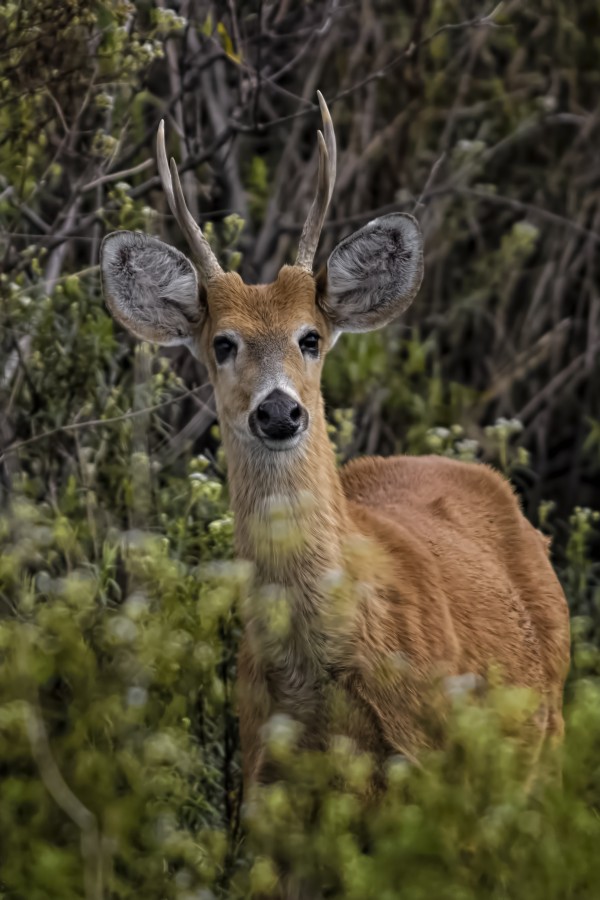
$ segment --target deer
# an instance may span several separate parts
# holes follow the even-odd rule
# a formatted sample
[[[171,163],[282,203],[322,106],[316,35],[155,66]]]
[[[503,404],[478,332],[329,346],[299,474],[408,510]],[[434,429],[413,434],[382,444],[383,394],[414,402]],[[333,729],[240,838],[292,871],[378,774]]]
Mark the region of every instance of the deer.
[[[410,760],[436,742],[429,726],[438,714],[429,686],[468,675],[484,681],[497,670],[506,684],[531,689],[539,698],[532,727],[537,747],[563,733],[562,696],[570,655],[568,602],[550,562],[547,540],[525,517],[510,482],[488,465],[429,455],[356,458],[339,469],[329,437],[320,382],[323,362],[342,332],[366,332],[386,326],[405,312],[418,292],[423,276],[423,240],[415,217],[398,211],[376,218],[339,242],[320,271],[313,272],[315,255],[336,178],[336,142],[332,118],[322,94],[317,94],[324,127],[318,134],[318,175],[315,195],[302,231],[295,263],[283,266],[273,284],[248,285],[237,273],[224,271],[186,204],[174,158],[167,162],[163,121],[157,134],[157,164],[167,203],[190,248],[191,258],[151,235],[119,230],[103,238],[100,273],[106,303],[114,318],[137,338],[161,345],[184,345],[207,367],[226,455],[237,556],[252,563],[252,581],[238,661],[239,716],[244,792],[275,777],[269,763],[266,735],[272,717],[287,716],[300,726],[299,747],[325,750],[336,734],[346,735],[352,746],[382,762],[398,754]],[[286,626],[278,629],[270,626],[272,609],[285,610]]]

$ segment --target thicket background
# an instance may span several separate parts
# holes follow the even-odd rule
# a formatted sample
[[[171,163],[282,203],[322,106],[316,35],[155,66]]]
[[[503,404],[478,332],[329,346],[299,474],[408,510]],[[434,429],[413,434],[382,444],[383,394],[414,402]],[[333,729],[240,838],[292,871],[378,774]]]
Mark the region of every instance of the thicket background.
[[[7,0],[0,10],[0,727],[0,896],[6,900],[245,897],[271,891],[278,866],[319,881],[330,898],[593,898],[600,892],[600,766],[598,532],[594,510],[600,508],[600,311],[598,266],[600,238],[599,0],[509,0],[494,9],[474,0],[264,2]],[[335,120],[339,152],[337,186],[319,250],[321,262],[339,239],[379,213],[415,210],[425,236],[425,280],[410,315],[384,332],[342,338],[327,362],[323,386],[340,459],[360,453],[437,452],[494,462],[514,480],[529,518],[554,537],[554,558],[572,607],[577,645],[570,687],[562,789],[550,776],[526,797],[518,779],[519,744],[503,736],[527,706],[524,698],[499,698],[483,711],[459,700],[447,752],[430,756],[423,771],[392,761],[389,794],[375,810],[362,801],[369,760],[350,758],[343,740],[326,761],[297,756],[288,722],[273,728],[272,750],[289,770],[289,782],[266,791],[242,818],[234,693],[238,608],[249,572],[232,558],[232,520],[211,397],[199,364],[183,353],[134,344],[108,317],[100,295],[98,256],[102,236],[115,228],[143,229],[181,246],[155,171],[154,135],[165,117],[169,149],[179,161],[188,203],[226,265],[253,281],[268,281],[293,254],[315,185],[319,89],[325,94]]]

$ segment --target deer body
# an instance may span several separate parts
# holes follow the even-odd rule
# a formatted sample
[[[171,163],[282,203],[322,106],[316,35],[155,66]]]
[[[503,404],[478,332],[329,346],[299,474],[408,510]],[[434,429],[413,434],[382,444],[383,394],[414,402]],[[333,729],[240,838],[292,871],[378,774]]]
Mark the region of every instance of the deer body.
[[[245,784],[264,779],[263,727],[272,715],[284,713],[303,724],[302,747],[325,750],[334,734],[347,734],[359,749],[373,753],[380,761],[399,752],[411,760],[419,749],[434,745],[442,730],[431,681],[468,673],[485,679],[491,664],[499,667],[509,684],[536,689],[541,699],[537,722],[540,738],[562,735],[562,690],[569,659],[568,614],[561,587],[549,562],[545,541],[523,516],[509,484],[490,468],[436,457],[365,458],[350,463],[337,475],[332,451],[325,460],[316,456],[311,490],[295,520],[303,539],[297,552],[289,554],[283,566],[277,552],[278,539],[269,540],[269,521],[263,507],[272,496],[261,478],[254,481],[254,494],[235,499],[239,554],[256,561],[258,597],[262,585],[286,584],[291,611],[289,634],[268,648],[261,638],[260,608],[247,624],[239,662],[241,730]],[[346,607],[332,612],[328,582],[344,571]],[[250,536],[261,513],[266,526],[256,544]],[[295,486],[277,482],[282,498],[289,487],[290,510],[296,497]]]
[[[284,266],[274,284],[247,286],[236,273],[224,273],[186,207],[174,161],[168,167],[162,125],[158,132],[158,164],[167,199],[193,250],[196,266],[177,250],[147,236],[118,231],[104,239],[101,274],[107,303],[117,319],[139,337],[165,344],[184,343],[205,362],[213,385],[227,460],[238,555],[254,563],[254,588],[245,612],[245,631],[239,663],[240,722],[245,783],[269,779],[263,727],[273,715],[284,713],[300,722],[303,747],[325,748],[333,735],[344,733],[379,759],[398,752],[409,756],[440,739],[444,714],[434,687],[449,677],[469,674],[483,680],[494,666],[509,683],[535,689],[541,697],[533,728],[541,738],[562,732],[561,697],[570,654],[567,602],[551,567],[544,538],[527,522],[508,483],[489,468],[432,457],[357,460],[338,472],[327,432],[319,381],[324,358],[341,331],[365,331],[385,325],[410,305],[422,278],[422,241],[416,221],[399,213],[377,219],[341,242],[331,254],[325,271],[313,277],[312,262],[335,178],[335,141],[330,116],[319,94],[326,138],[319,133],[319,182],[294,266]]]

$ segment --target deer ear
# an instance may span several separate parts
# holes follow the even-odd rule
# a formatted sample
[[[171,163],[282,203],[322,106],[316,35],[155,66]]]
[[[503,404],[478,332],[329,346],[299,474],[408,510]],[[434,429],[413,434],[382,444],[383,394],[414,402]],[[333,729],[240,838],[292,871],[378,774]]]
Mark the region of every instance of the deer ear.
[[[387,324],[407,309],[418,291],[423,275],[422,236],[416,220],[408,214],[394,213],[371,221],[361,229],[340,242],[330,255],[327,266],[327,284],[320,304],[335,328],[345,331],[359,332],[377,329]]]
[[[100,263],[104,297],[110,312],[121,324],[137,337],[164,345],[189,344],[202,322],[204,311],[200,301],[197,275],[194,266],[181,252],[157,239],[140,233],[117,231],[105,237],[101,246]]]

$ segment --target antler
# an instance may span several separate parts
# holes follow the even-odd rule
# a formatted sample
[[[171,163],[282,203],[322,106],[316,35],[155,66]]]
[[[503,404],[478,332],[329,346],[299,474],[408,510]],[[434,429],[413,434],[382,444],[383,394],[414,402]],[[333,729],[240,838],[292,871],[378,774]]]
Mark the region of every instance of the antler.
[[[207,280],[224,272],[200,228],[194,220],[186,204],[182,189],[176,164],[172,157],[170,161],[170,169],[167,159],[164,132],[164,120],[161,120],[157,135],[157,163],[162,184],[170,209],[187,240],[195,260],[201,273]]]
[[[333,123],[326,103],[320,91],[317,93],[323,121],[324,138],[322,132],[318,131],[319,155],[319,165],[317,190],[301,235],[296,261],[296,265],[312,273],[314,257],[328,206],[332,196],[336,173],[336,143]]]

